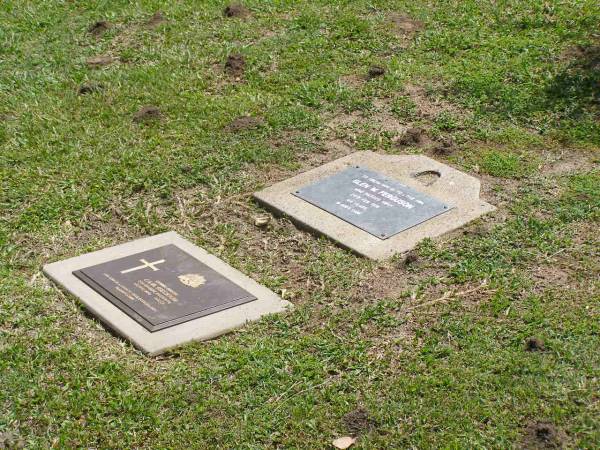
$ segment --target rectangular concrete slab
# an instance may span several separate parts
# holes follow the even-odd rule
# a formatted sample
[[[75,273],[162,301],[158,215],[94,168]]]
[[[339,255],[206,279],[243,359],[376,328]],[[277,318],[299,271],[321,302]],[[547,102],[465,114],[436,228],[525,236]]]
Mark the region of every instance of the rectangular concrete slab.
[[[119,245],[50,264],[44,266],[44,273],[67,291],[78,297],[88,310],[101,321],[142,351],[151,355],[155,355],[190,341],[211,339],[241,326],[248,322],[256,320],[267,314],[279,313],[291,308],[291,304],[213,255],[189,242],[173,231]],[[217,274],[214,279],[222,277],[237,286],[243,295],[248,297],[244,303],[156,331],[150,331],[138,320],[101,294],[102,289],[96,289],[73,274],[81,270],[149,251],[166,247],[173,246],[205,265]],[[186,283],[193,285],[197,281],[192,278],[182,280]],[[129,275],[129,269],[123,271]],[[143,285],[145,290],[149,285]]]
[[[257,201],[277,214],[288,216],[299,225],[330,238],[346,248],[372,259],[381,260],[412,249],[424,238],[433,238],[458,228],[495,208],[479,198],[480,188],[480,180],[425,156],[419,155],[384,155],[371,152],[357,152],[326,164],[276,184],[254,194]],[[402,231],[386,239],[377,237],[298,196],[297,193],[306,187],[357,166],[380,174],[447,205],[449,210]],[[425,178],[428,182],[421,182]]]

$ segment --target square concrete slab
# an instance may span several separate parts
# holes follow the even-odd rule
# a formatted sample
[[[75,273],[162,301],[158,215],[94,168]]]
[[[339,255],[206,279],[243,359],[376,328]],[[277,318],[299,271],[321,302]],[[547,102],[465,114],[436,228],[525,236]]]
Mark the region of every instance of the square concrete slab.
[[[283,181],[254,194],[255,200],[277,213],[288,216],[299,225],[326,236],[347,248],[372,259],[381,260],[412,249],[424,238],[433,238],[458,228],[496,208],[479,198],[480,183],[478,179],[424,156],[418,155],[383,155],[370,152],[357,152]]]
[[[44,266],[44,273],[66,290],[79,298],[89,311],[117,333],[130,341],[139,349],[151,355],[155,355],[190,341],[210,339],[232,330],[267,314],[278,313],[290,308],[291,304],[211,254],[187,241],[175,232],[168,232],[50,264]]]

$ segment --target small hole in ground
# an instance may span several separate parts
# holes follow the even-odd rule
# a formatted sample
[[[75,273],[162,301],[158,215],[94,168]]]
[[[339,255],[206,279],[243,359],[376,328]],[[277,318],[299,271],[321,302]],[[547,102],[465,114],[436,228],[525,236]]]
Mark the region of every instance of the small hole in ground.
[[[441,176],[440,171],[431,170],[427,170],[418,173],[414,175],[414,179],[415,178],[424,185],[429,186],[436,182]]]

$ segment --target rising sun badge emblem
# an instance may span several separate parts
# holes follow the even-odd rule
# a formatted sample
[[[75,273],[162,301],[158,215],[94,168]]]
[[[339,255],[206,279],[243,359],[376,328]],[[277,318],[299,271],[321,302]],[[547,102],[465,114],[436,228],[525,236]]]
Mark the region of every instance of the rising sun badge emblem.
[[[190,287],[195,288],[202,286],[206,283],[205,277],[199,274],[186,274],[182,275],[179,275],[178,278],[181,283]]]

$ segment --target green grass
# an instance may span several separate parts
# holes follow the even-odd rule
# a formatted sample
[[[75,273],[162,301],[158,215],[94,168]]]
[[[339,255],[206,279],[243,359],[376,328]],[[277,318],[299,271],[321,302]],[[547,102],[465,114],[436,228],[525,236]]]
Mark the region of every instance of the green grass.
[[[481,168],[484,172],[496,177],[509,178],[522,178],[533,173],[536,167],[535,160],[532,161],[531,155],[520,155],[506,151],[491,150],[484,153],[481,158]]]
[[[519,448],[531,423],[550,422],[563,432],[566,448],[600,447],[600,354],[600,258],[597,232],[600,217],[599,9],[596,2],[480,1],[449,2],[363,1],[247,1],[253,15],[245,20],[222,18],[225,2],[9,1],[0,4],[0,432],[0,447],[10,434],[30,448],[327,448],[333,439],[348,433],[342,416],[362,406],[375,425],[361,434],[354,448]],[[266,231],[254,228],[252,217],[263,211],[250,200],[250,192],[335,157],[327,145],[338,139],[357,149],[400,154],[395,142],[402,127],[423,126],[432,139],[453,139],[458,149],[445,161],[482,178],[484,196],[499,210],[443,241],[424,241],[417,250],[418,262],[404,267],[401,256],[382,263],[367,261],[277,219]],[[110,333],[40,274],[42,264],[165,230],[175,230],[294,302],[295,312],[266,319],[211,342],[190,344],[159,358],[147,358]],[[407,39],[395,34],[387,19],[396,11],[424,22],[423,30]],[[221,71],[225,60],[234,51],[246,57],[246,72],[239,82]],[[132,115],[144,105],[158,105],[165,118],[148,124],[132,123]],[[227,125],[242,114],[263,118],[263,126],[237,133],[228,132]],[[120,61],[98,70],[86,67],[86,58],[99,55],[117,56]],[[101,18],[114,24],[100,39],[88,35],[87,28]],[[154,30],[143,25],[159,7],[169,21]],[[526,352],[523,344],[530,335],[545,340],[544,352]],[[79,85],[92,82],[104,85],[101,91],[78,96]],[[371,65],[385,67],[384,77],[365,79]],[[333,118],[353,118],[346,126],[327,127]]]

